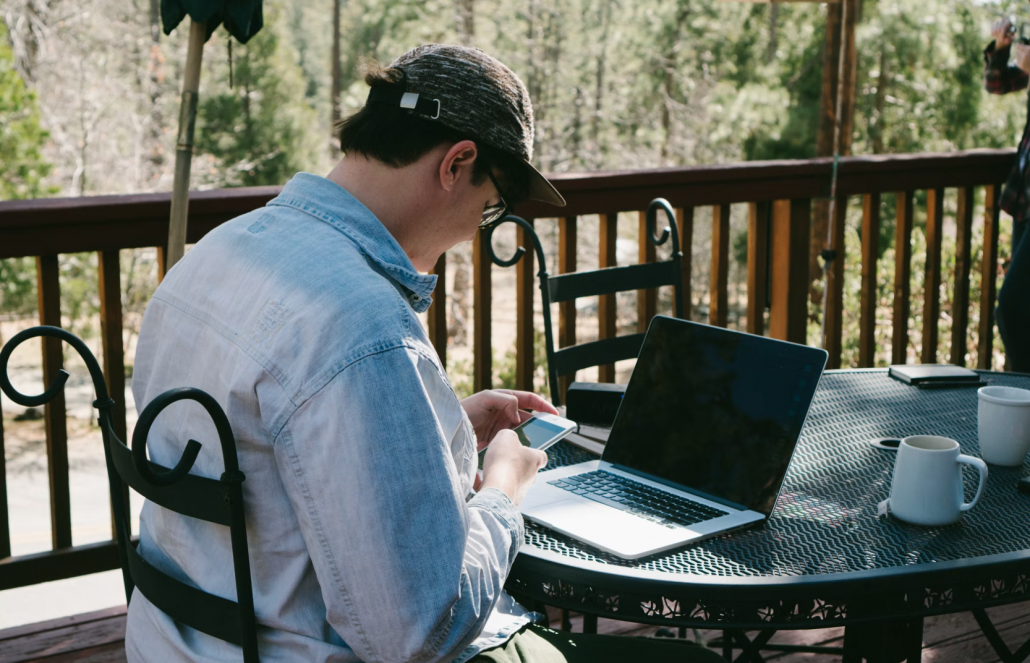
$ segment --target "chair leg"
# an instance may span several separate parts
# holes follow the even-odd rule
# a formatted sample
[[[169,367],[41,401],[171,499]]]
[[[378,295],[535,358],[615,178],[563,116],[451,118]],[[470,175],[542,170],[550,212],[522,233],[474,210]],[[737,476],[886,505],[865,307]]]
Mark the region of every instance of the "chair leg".
[[[598,619],[597,615],[583,614],[583,633],[588,634],[597,634]]]

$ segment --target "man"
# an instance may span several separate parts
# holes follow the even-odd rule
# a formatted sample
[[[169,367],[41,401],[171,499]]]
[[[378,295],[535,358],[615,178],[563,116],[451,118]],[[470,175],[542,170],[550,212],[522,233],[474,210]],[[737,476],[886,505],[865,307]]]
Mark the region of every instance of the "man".
[[[475,49],[432,45],[413,49],[385,69],[373,67],[365,78],[372,88],[366,106],[340,126],[344,157],[326,178],[300,173],[266,206],[211,231],[169,272],[147,310],[139,338],[133,385],[138,408],[171,387],[195,386],[213,395],[226,411],[238,442],[262,661],[370,661],[565,660],[565,651],[587,655],[638,652],[652,660],[684,660],[684,648],[670,643],[563,635],[529,624],[534,617],[501,589],[524,536],[518,504],[547,456],[521,446],[510,428],[526,418],[525,408],[554,412],[553,406],[529,392],[486,391],[459,402],[416,314],[427,309],[437,277],[424,275],[447,249],[473,237],[478,226],[498,221],[510,206],[527,197],[562,206],[562,198],[530,164],[533,131],[531,103],[522,82],[503,64]],[[140,519],[142,555],[163,570],[210,593],[235,599],[228,531],[147,504]],[[130,605],[126,642],[129,661],[239,661],[240,649],[175,623],[136,592]],[[186,439],[216,440],[206,413],[188,402],[159,417],[150,435],[151,458],[165,465],[176,462]],[[205,448],[193,472],[217,477],[222,459]],[[472,498],[478,443],[488,444],[481,486]],[[691,647],[702,658],[715,654]]]
[[[1026,240],[1028,221],[1030,217],[1030,181],[1027,177],[1028,158],[1030,158],[1030,109],[1028,118],[1018,150],[1016,163],[1007,179],[1001,198],[1001,208],[1013,217],[1012,258],[998,297],[997,318],[998,327],[1006,352],[1006,366],[1009,371],[1030,372],[1030,241]],[[1002,94],[1026,89],[1030,78],[1030,47],[1020,44],[1013,47],[1014,30],[1011,22],[1006,19],[994,23],[992,27],[992,42],[985,51],[985,88],[989,93]],[[1009,66],[1010,53],[1014,50],[1014,64]]]

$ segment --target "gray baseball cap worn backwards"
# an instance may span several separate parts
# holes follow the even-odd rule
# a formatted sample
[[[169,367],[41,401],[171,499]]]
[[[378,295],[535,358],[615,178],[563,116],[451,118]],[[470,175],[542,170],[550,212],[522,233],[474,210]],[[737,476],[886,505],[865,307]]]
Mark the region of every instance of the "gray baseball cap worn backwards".
[[[529,198],[563,207],[566,201],[543,175],[531,165],[534,132],[532,107],[527,89],[518,76],[502,63],[478,49],[451,45],[430,44],[417,47],[400,56],[390,66],[404,71],[405,79],[401,86],[380,86],[372,88],[366,103],[395,104],[427,119],[439,122],[448,127],[522,159],[525,163],[529,176]]]

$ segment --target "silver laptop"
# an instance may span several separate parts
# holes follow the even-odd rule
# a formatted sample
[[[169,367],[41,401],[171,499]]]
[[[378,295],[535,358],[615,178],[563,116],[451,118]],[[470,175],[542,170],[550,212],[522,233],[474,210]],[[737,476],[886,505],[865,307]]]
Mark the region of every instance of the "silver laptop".
[[[520,506],[524,517],[622,558],[639,558],[766,520],[771,513],[796,446],[828,354],[823,350],[661,316],[651,323],[601,459],[541,472]]]

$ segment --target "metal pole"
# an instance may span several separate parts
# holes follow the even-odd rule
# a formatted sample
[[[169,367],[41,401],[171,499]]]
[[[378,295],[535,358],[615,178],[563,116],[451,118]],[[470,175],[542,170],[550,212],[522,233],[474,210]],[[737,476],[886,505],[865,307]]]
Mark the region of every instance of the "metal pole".
[[[203,50],[206,36],[206,23],[191,21],[188,50],[181,97],[179,125],[166,262],[166,271],[171,269],[184,254],[185,248],[187,225],[189,187],[194,134]]]

